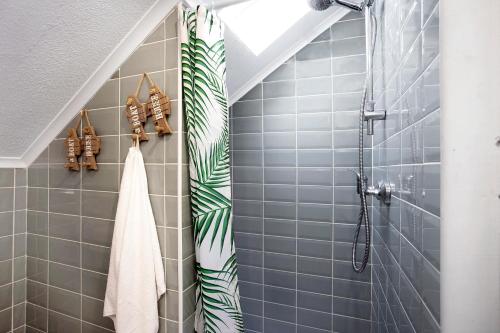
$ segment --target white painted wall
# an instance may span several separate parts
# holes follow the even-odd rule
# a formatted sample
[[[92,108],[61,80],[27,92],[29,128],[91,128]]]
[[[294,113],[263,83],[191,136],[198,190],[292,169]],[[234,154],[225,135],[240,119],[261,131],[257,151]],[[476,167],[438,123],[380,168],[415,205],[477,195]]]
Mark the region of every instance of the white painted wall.
[[[500,332],[500,142],[500,87],[500,0],[441,0],[440,23],[441,34],[440,39],[441,50],[442,156],[441,207],[442,217],[441,240],[441,320],[443,333],[496,333]]]

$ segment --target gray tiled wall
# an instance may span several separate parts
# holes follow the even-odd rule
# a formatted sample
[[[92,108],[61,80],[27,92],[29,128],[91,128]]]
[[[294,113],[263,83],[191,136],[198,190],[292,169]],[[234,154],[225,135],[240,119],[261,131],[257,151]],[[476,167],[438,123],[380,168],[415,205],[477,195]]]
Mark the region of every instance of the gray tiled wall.
[[[102,152],[97,156],[99,171],[70,172],[64,169],[64,131],[55,139],[41,156],[28,168],[27,257],[27,293],[26,320],[27,332],[53,332],[92,333],[113,331],[112,321],[102,317],[102,313],[111,244],[121,173],[127,152],[131,144],[130,132],[124,112],[124,106],[127,96],[135,91],[141,73],[148,72],[156,83],[171,97],[173,109],[169,122],[175,133],[161,138],[156,135],[150,119],[146,128],[150,136],[149,142],[141,144],[141,149],[145,160],[151,201],[155,217],[166,273],[167,295],[160,300],[161,332],[178,332],[180,319],[179,310],[179,300],[186,298],[182,316],[189,325],[194,309],[191,299],[194,280],[190,221],[188,212],[187,173],[183,171],[182,195],[178,196],[177,168],[187,169],[185,154],[179,159],[177,142],[183,139],[183,129],[178,127],[178,65],[177,12],[173,11],[103,86],[86,106],[90,110],[89,115],[102,141]],[[178,224],[179,218],[178,204],[184,206],[182,224]],[[178,269],[185,271],[184,280],[179,287]],[[141,92],[141,99],[146,100],[146,84]],[[178,228],[182,226],[183,237],[178,239]],[[178,246],[182,241],[182,253],[178,254]]]
[[[376,71],[375,75],[377,108],[388,110],[388,121],[376,123],[373,150],[373,179],[377,181],[385,179],[393,183],[396,189],[395,197],[390,208],[374,205],[373,212],[374,227],[372,260],[373,268],[372,314],[373,332],[439,332],[440,312],[440,243],[440,206],[439,202],[440,158],[439,132],[440,126],[439,97],[439,45],[438,41],[439,23],[438,0],[377,0],[376,5],[380,31],[375,58]]]
[[[5,333],[9,332],[18,333],[24,332],[25,318],[25,313],[26,267],[26,196],[27,194],[26,169],[0,169],[0,332]]]
[[[358,110],[365,73],[364,19],[356,14],[350,14],[331,27],[280,67],[233,106],[231,115],[234,221],[241,297],[247,331],[273,333],[368,332],[370,328],[371,275],[370,267],[361,275],[355,274],[351,268],[350,253],[353,229],[359,209],[353,174],[348,170],[356,166]],[[367,145],[366,153],[367,161],[371,165],[371,145]]]

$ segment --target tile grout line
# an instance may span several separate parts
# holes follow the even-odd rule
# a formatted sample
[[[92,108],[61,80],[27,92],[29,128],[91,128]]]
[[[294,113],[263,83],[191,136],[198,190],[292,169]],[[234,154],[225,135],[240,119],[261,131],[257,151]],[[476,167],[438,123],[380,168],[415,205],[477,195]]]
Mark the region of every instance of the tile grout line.
[[[298,329],[298,254],[298,212],[299,202],[298,169],[295,169],[295,332],[297,333]],[[295,54],[293,58],[294,74],[294,91],[295,115],[295,166],[298,167],[298,136],[299,130],[298,121],[299,113],[298,115],[297,86],[297,58]]]
[[[13,213],[12,214],[12,234],[11,255],[12,259],[11,264],[11,293],[11,322],[10,329],[13,330],[14,328],[14,273],[15,267],[14,263],[15,255],[15,220],[16,198],[16,192],[17,188],[16,179],[16,175],[17,169],[13,169],[13,184],[14,186],[12,203],[13,207],[12,208]]]
[[[46,322],[46,326],[47,332],[49,329],[49,306],[50,298],[49,300],[50,288],[50,191],[50,149],[50,144],[47,149],[47,161],[46,165],[47,169],[47,224],[47,238],[48,236],[47,243],[47,271],[46,304],[46,316],[47,314]],[[80,179],[82,177],[80,171]],[[80,123],[80,130],[82,128]],[[81,185],[81,180],[80,183]]]
[[[265,252],[264,248],[265,232],[265,207],[263,203],[261,212],[262,214],[262,269],[261,277],[262,279],[261,285],[262,295],[262,301],[261,299],[262,307],[262,316],[261,320],[262,324],[262,333],[266,332],[265,331],[265,326],[264,315],[265,311],[264,302],[264,298],[265,274],[264,276],[265,268]],[[264,137],[264,85],[261,81],[260,86],[261,96],[260,100],[261,108],[261,131],[260,135],[261,137],[262,147],[260,151],[262,158],[262,171],[261,169],[263,183],[265,183],[265,160]],[[264,186],[262,188],[262,197],[264,198],[265,195]],[[233,151],[234,153],[234,146]]]
[[[161,140],[163,141],[162,149],[163,155],[163,188],[162,198],[163,212],[163,224],[166,225],[165,197],[166,189],[166,170],[165,166],[166,162],[166,145],[165,140]],[[162,22],[163,24],[163,36],[165,40],[163,40],[163,69],[165,70],[166,66],[166,23],[164,18]],[[163,299],[165,311],[165,317],[167,317],[168,310],[168,306],[167,297],[167,290],[163,296],[165,298]],[[162,259],[162,263],[164,266],[164,272],[165,284],[166,282],[166,276],[167,274],[165,265],[167,261]],[[167,228],[163,228],[163,237],[165,243],[167,239]],[[163,78],[165,90],[166,90],[166,72],[167,71],[163,71]],[[162,333],[167,333],[167,322],[165,318],[165,329],[164,327],[165,332],[159,332]],[[160,325],[161,328],[161,322]]]
[[[177,142],[177,198],[177,220],[178,256],[177,260],[178,280],[178,317],[177,319],[179,324],[178,331],[182,333],[184,332],[184,288],[183,281],[184,277],[183,266],[183,240],[182,236],[183,232],[183,223],[182,219],[183,215],[182,208],[182,202],[184,199],[182,195],[182,188],[183,184],[182,179],[182,148],[183,116],[183,98],[182,89],[183,89],[181,55],[182,49],[181,40],[179,33],[182,29],[181,24],[182,20],[181,17],[183,13],[182,5],[178,5],[176,12],[177,19],[176,26],[177,50],[177,100],[179,101],[177,109],[178,114],[177,125],[178,129],[177,130],[179,136]],[[166,65],[166,50],[164,60]],[[166,22],[164,26],[166,30]]]

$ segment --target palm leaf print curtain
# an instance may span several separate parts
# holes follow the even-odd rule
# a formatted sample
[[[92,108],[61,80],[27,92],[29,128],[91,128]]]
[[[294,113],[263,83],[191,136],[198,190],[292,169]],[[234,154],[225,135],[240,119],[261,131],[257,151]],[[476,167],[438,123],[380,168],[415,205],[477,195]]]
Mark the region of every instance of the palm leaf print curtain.
[[[215,14],[200,5],[195,9],[185,9],[182,16],[181,45],[183,96],[189,158],[192,219],[196,257],[197,288],[196,299],[197,304],[195,329],[199,333],[235,333],[244,331],[240,305],[232,221],[228,112],[227,93],[225,80],[226,72],[225,52],[223,34],[223,24]]]

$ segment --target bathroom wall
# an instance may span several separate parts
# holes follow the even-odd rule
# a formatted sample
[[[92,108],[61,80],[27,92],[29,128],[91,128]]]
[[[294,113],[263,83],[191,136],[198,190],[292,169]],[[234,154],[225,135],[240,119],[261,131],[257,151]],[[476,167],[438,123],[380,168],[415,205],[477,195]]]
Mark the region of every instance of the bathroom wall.
[[[168,120],[175,133],[162,137],[157,137],[150,119],[146,128],[151,140],[140,145],[147,169],[150,196],[166,271],[167,295],[160,300],[161,332],[179,332],[181,323],[186,323],[185,332],[190,332],[188,325],[192,325],[192,315],[194,307],[193,284],[193,258],[188,199],[186,154],[179,144],[183,137],[182,121],[178,106],[178,60],[177,11],[170,14],[103,86],[86,106],[91,120],[102,141],[102,149],[97,158],[99,170],[74,172],[64,169],[65,155],[64,146],[65,130],[58,136],[28,170],[27,255],[27,295],[26,318],[27,332],[73,332],[92,333],[113,331],[112,321],[102,317],[103,304],[120,179],[128,150],[132,142],[124,110],[127,96],[134,93],[141,74],[146,71],[172,100],[173,111]],[[146,100],[147,85],[143,86],[140,99]]]
[[[0,332],[4,333],[9,332],[19,333],[24,331],[25,318],[26,260],[26,169],[0,169]]]
[[[376,5],[376,15],[380,26],[377,50],[375,56],[376,108],[388,110],[388,119],[384,122],[376,122],[373,151],[373,181],[386,180],[393,184],[396,191],[390,207],[385,207],[375,203],[373,210],[373,221],[374,225],[372,258],[373,270],[372,312],[373,332],[439,332],[440,314],[440,141],[439,60],[439,13],[438,0],[377,0]]]
[[[234,221],[241,299],[247,331],[272,333],[287,332],[370,332],[371,271],[369,266],[363,274],[354,273],[350,264],[352,236],[359,210],[354,177],[350,169],[357,165],[357,123],[365,70],[364,20],[359,14],[350,13],[272,73],[232,107],[231,118]],[[371,166],[371,140],[367,140],[366,163]]]

